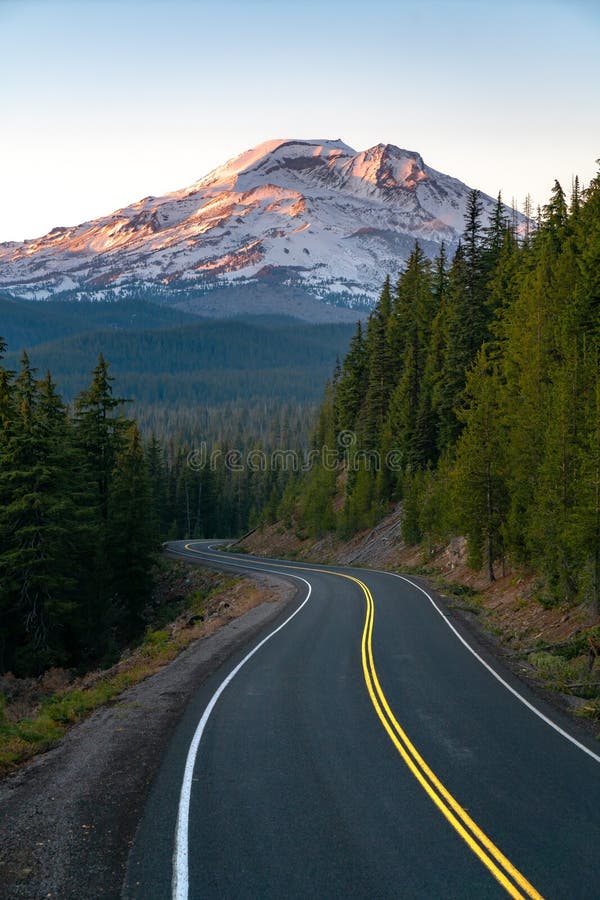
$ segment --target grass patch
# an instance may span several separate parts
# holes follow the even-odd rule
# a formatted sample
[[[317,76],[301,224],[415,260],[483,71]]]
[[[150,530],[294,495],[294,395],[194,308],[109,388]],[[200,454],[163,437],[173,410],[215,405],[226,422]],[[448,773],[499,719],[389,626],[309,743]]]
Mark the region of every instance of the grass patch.
[[[452,599],[449,605],[451,609],[477,614],[482,613],[482,597],[479,592],[468,585],[446,581],[439,577],[433,579],[436,590],[443,595]]]
[[[97,683],[87,688],[75,688],[45,698],[34,715],[11,722],[6,714],[4,697],[0,694],[3,715],[0,721],[0,774],[5,772],[36,754],[49,749],[58,743],[69,727],[83,719],[96,709],[112,701],[130,686],[137,683],[155,672],[167,661],[177,655],[181,641],[162,641],[144,643],[143,655],[145,659],[132,661],[130,669],[100,677]]]
[[[596,720],[600,720],[600,697],[596,697],[577,710],[575,714],[580,717]],[[596,739],[600,740],[600,734],[598,734]]]
[[[426,577],[430,577],[435,574],[435,570],[430,566],[423,564],[418,564],[410,565],[406,564],[401,567],[393,570],[396,574],[400,574]]]
[[[173,659],[186,647],[201,636],[205,619],[209,614],[218,613],[219,598],[240,582],[237,577],[211,577],[205,586],[192,590],[183,604],[179,599],[154,611],[160,627],[148,627],[137,647],[110,670],[96,672],[78,679],[73,686],[51,692],[41,698],[31,713],[15,719],[11,714],[7,699],[0,691],[0,775],[5,774],[21,763],[59,743],[68,728],[80,721],[100,707],[112,702],[129,687],[138,683],[156,672]],[[163,620],[170,613],[172,618],[169,627]],[[179,623],[176,628],[173,618]]]
[[[574,639],[559,649],[564,652],[542,650],[529,654],[528,660],[534,667],[538,676],[544,680],[548,686],[563,693],[570,694],[592,701],[589,707],[589,715],[595,718],[600,711],[600,676],[598,672],[590,668],[588,659],[586,655],[565,655],[564,647],[571,644],[571,653],[576,643]]]

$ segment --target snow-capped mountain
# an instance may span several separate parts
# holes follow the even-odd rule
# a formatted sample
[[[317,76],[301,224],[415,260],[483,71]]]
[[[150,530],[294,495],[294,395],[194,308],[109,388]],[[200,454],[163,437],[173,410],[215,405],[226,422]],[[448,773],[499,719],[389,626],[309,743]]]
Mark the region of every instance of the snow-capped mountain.
[[[192,304],[199,311],[219,312],[220,298],[233,296],[231,289],[253,285],[269,311],[286,311],[286,296],[304,295],[347,306],[373,302],[387,273],[398,274],[417,239],[427,254],[434,256],[443,240],[451,253],[463,228],[469,188],[458,180],[427,167],[419,154],[384,143],[358,153],[339,140],[272,140],[239,155],[189,187],[161,197],[149,197],[101,218],[73,227],[58,227],[39,239],[0,244],[0,287],[16,297],[46,299],[56,296],[108,298],[142,287],[175,303]],[[482,194],[485,216],[496,201]]]

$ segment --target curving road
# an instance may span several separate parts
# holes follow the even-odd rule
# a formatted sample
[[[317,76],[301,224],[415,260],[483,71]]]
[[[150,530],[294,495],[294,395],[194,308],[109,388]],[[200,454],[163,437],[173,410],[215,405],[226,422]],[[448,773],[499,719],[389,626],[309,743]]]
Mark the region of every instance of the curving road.
[[[596,900],[600,895],[600,745],[572,733],[574,729],[446,619],[433,597],[408,579],[372,570],[317,566],[219,553],[207,542],[174,542],[169,548],[192,561],[223,569],[272,571],[296,581],[298,597],[275,624],[201,686],[175,733],[153,788],[130,857],[123,897],[147,900],[223,898],[443,898],[540,897]]]

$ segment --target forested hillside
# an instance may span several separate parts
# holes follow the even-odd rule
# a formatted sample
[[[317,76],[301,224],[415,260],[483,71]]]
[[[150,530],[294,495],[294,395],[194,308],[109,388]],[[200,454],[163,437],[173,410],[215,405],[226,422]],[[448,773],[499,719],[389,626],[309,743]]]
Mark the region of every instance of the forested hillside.
[[[139,410],[155,406],[199,407],[260,397],[299,402],[317,401],[336,355],[345,353],[353,328],[348,324],[312,325],[283,317],[250,317],[228,320],[194,319],[179,327],[154,327],[141,330],[120,325],[107,329],[106,325],[58,338],[42,344],[25,343],[7,356],[8,365],[16,365],[21,349],[27,350],[34,365],[42,371],[50,369],[63,395],[70,400],[85,386],[90,361],[101,353],[110,360],[116,390],[124,396],[135,398]],[[119,304],[86,304],[87,308],[106,306],[104,317]],[[43,316],[45,304],[38,303],[40,310]]]
[[[542,576],[539,598],[546,603],[575,598],[600,604],[600,175],[582,192],[575,180],[570,200],[557,182],[530,233],[519,234],[504,217],[500,200],[490,225],[483,228],[478,192],[471,194],[462,242],[451,261],[443,253],[431,264],[416,244],[409,263],[395,285],[388,280],[364,331],[359,325],[345,359],[326,391],[313,441],[316,463],[307,477],[291,479],[278,513],[314,534],[333,528],[344,534],[372,525],[394,500],[403,499],[403,530],[405,541],[435,546],[458,534],[467,535],[472,565],[486,564],[490,579],[509,563],[533,567]]]
[[[8,340],[7,366],[18,368],[21,351],[26,349],[33,364],[41,373],[50,369],[62,396],[71,402],[87,383],[90,364],[101,353],[110,361],[115,391],[131,400],[127,413],[135,417],[145,438],[155,434],[161,441],[195,446],[203,440],[210,445],[248,450],[258,441],[267,448],[280,447],[282,433],[306,447],[323,387],[336,357],[345,354],[354,328],[348,324],[312,325],[285,317],[253,316],[228,320],[198,319],[136,299],[113,303],[47,303],[0,300],[1,327],[16,339]]]
[[[13,352],[18,354],[23,350],[68,336],[102,330],[106,331],[172,328],[188,324],[198,324],[198,317],[151,301],[143,293],[137,296],[133,293],[125,299],[116,302],[42,301],[29,301],[0,295],[0,317],[2,335]]]

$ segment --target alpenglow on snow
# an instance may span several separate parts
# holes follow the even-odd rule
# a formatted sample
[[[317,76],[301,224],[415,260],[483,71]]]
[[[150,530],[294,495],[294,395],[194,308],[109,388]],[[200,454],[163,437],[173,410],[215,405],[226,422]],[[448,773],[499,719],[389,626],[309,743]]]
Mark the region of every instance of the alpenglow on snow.
[[[290,300],[306,297],[347,308],[374,302],[386,274],[398,276],[417,239],[426,254],[435,257],[443,240],[451,254],[463,229],[469,186],[426,165],[419,154],[384,143],[358,153],[339,140],[271,140],[236,157],[187,188],[159,197],[151,196],[108,215],[73,227],[57,227],[39,239],[0,244],[0,288],[16,297],[38,299],[62,298],[111,299],[141,291],[169,302],[214,314],[234,311],[287,312]],[[496,201],[482,194],[484,218],[489,215]],[[239,309],[231,299],[236,296],[243,298]]]

